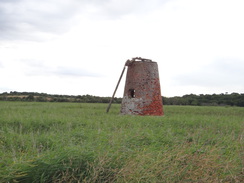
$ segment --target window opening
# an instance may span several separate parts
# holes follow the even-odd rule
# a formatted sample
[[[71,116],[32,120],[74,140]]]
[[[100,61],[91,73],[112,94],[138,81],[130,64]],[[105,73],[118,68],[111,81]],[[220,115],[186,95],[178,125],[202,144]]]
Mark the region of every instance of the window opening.
[[[135,98],[135,89],[129,89],[129,97],[131,98]]]

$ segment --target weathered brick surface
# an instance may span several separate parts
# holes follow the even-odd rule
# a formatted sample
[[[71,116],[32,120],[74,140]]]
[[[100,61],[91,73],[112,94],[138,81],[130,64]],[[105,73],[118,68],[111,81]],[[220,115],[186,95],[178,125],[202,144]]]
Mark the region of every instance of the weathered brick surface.
[[[124,114],[147,115],[163,115],[163,107],[161,93],[160,88],[160,84],[158,71],[158,67],[156,62],[152,62],[134,61],[128,67],[124,92],[124,95],[121,106],[121,113]]]

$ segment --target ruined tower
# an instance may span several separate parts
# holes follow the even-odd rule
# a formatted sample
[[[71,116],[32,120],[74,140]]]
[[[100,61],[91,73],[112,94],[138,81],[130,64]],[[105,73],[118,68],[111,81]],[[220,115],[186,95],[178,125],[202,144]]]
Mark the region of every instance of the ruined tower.
[[[122,100],[121,109],[121,114],[147,115],[152,115],[159,116],[163,115],[163,107],[160,86],[158,67],[157,63],[152,61],[148,59],[144,59],[139,57],[126,61],[126,66],[128,67],[125,86],[124,91],[124,95]]]

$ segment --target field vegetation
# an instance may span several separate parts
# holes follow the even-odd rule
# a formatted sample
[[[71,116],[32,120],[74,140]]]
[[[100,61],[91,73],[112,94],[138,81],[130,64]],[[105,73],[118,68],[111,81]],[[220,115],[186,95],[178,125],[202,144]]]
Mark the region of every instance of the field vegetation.
[[[162,97],[163,103],[166,105],[182,105],[203,106],[235,106],[244,107],[244,93],[238,94],[240,93],[230,93],[232,94],[224,93],[219,94],[199,94],[201,95],[190,94],[181,96],[169,97]],[[9,92],[0,93],[0,101],[20,101],[43,102],[65,102],[88,103],[109,103],[111,97],[103,97],[88,95],[76,95],[78,96],[70,95],[53,95],[44,93],[30,92],[22,92],[13,91]],[[113,103],[121,104],[122,98],[118,98],[114,97]]]
[[[164,106],[165,116],[132,116],[119,114],[120,104],[113,104],[110,113],[104,113],[108,104],[103,104],[39,102],[11,102],[1,101],[0,106],[0,182],[40,182],[44,183],[85,182],[243,182],[244,153],[243,144],[244,118],[244,108],[239,107],[173,106]]]

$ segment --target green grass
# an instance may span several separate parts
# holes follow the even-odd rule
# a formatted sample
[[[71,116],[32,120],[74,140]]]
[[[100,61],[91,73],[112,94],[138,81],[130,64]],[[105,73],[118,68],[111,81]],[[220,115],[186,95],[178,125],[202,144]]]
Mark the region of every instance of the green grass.
[[[244,120],[244,108],[236,107],[203,107],[181,106],[164,106],[165,117],[119,115],[120,105],[113,105],[109,114],[105,113],[107,104],[54,103],[4,102],[0,102],[0,182],[110,182],[243,182],[243,159],[244,155],[243,142]]]

